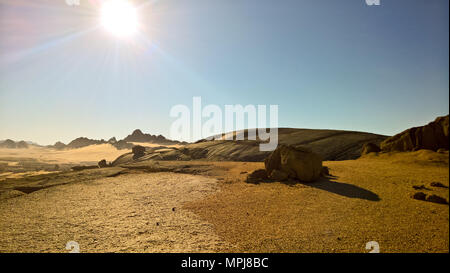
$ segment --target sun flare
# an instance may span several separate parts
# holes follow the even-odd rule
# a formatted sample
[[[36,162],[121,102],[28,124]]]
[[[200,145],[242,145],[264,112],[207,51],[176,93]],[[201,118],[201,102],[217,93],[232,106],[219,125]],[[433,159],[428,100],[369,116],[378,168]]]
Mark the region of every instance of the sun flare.
[[[104,2],[101,8],[101,23],[104,28],[109,32],[115,36],[120,37],[129,37],[133,35],[137,30],[137,14],[136,9],[129,1],[121,0],[110,0],[105,2]]]

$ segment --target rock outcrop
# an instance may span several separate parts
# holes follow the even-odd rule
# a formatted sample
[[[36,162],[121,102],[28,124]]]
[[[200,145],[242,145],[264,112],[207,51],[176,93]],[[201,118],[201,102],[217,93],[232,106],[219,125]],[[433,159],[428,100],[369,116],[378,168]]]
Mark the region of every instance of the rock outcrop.
[[[322,160],[319,155],[306,148],[283,145],[279,145],[276,150],[271,153],[265,160],[265,168],[269,178],[278,180],[282,179],[285,180],[290,178],[299,180],[305,182],[311,182],[316,180],[320,177],[322,170]]]
[[[404,131],[383,141],[380,145],[382,152],[401,151],[415,151],[421,149],[426,149],[436,151],[440,149],[449,150],[449,116],[448,116],[439,117],[434,121],[424,126],[411,128]]]
[[[138,145],[134,146],[133,145],[132,151],[133,155],[133,159],[135,160],[145,155],[145,147]]]
[[[100,168],[104,168],[108,167],[107,161],[104,159],[98,162],[98,167]]]
[[[379,146],[373,143],[365,143],[362,148],[361,153],[361,155],[363,155],[375,152],[376,153],[380,152],[381,150]]]

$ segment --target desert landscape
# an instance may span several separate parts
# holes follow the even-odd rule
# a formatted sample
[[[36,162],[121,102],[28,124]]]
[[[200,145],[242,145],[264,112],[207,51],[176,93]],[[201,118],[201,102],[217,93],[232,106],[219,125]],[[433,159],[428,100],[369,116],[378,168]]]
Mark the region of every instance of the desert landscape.
[[[361,269],[352,263],[378,256],[374,253],[449,253],[449,0],[385,0],[336,1],[332,0],[238,0],[0,0],[0,256],[10,257],[12,253],[65,253],[164,253],[160,255],[140,255],[147,269],[162,267],[171,272],[287,272],[283,267],[301,271],[309,261],[315,270],[324,265]],[[439,263],[415,260],[418,255],[389,255],[403,266],[421,264],[433,271]],[[301,253],[358,253],[362,255],[315,255],[319,262]],[[124,264],[114,258],[102,263],[96,255],[91,255],[98,266]],[[410,256],[412,263],[397,257]],[[35,271],[37,262],[28,263]],[[336,260],[329,262],[323,256]]]
[[[259,140],[230,141],[226,140],[205,140],[194,143],[183,143],[147,137],[138,129],[123,142],[131,144],[131,149],[118,149],[112,144],[116,142],[92,144],[92,140],[76,147],[44,147],[33,144],[4,147],[0,149],[0,252],[66,252],[66,242],[76,241],[82,252],[282,252],[290,253],[321,252],[366,252],[366,242],[377,241],[381,252],[448,252],[449,239],[449,173],[448,132],[449,116],[444,116],[424,126],[409,129],[392,137],[347,131],[292,129],[280,129],[279,146],[274,152],[261,152],[256,148]],[[311,164],[315,159],[318,154],[320,171],[316,172]]]

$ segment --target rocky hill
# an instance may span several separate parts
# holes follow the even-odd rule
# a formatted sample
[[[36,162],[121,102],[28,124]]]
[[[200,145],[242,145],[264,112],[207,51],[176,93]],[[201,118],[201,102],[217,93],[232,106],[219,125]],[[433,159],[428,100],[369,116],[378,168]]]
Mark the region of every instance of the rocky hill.
[[[21,149],[25,149],[29,147],[28,143],[24,141],[20,141],[16,142],[10,139],[6,139],[8,140],[0,141],[0,148],[17,149],[15,148]]]
[[[129,135],[123,139],[126,142],[139,142],[152,143],[169,145],[170,144],[176,144],[180,143],[180,142],[167,139],[163,136],[161,135],[157,135],[159,136],[148,134],[144,134],[141,130],[137,129],[136,128],[131,135]]]
[[[345,160],[359,158],[364,143],[376,143],[378,146],[387,136],[361,132],[334,130],[299,129],[287,128],[278,128],[279,143],[289,145],[306,147],[317,153],[325,160]],[[262,142],[258,140],[242,140],[238,141],[220,140],[202,140],[195,143],[187,144],[180,148],[170,147],[166,147],[146,148],[145,154],[137,160],[197,160],[220,161],[247,161],[254,162],[263,161],[271,153],[266,151],[260,151],[259,144]],[[118,158],[113,164],[118,165],[134,161],[133,154],[129,153]],[[248,131],[239,131],[232,134],[242,134],[246,135]]]
[[[380,147],[383,152],[400,151],[414,151],[422,149],[426,149],[436,151],[439,149],[449,150],[449,115],[445,116],[439,117],[434,121],[424,126],[410,128],[385,140],[381,143]]]

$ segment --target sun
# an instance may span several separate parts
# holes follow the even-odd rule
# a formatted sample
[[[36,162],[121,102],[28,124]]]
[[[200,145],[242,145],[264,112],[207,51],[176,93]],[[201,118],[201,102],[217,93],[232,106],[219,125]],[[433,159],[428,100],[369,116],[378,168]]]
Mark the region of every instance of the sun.
[[[136,9],[129,1],[123,0],[110,0],[104,2],[101,7],[101,23],[104,28],[109,32],[115,36],[120,38],[129,37],[136,33],[138,24],[137,13]]]

